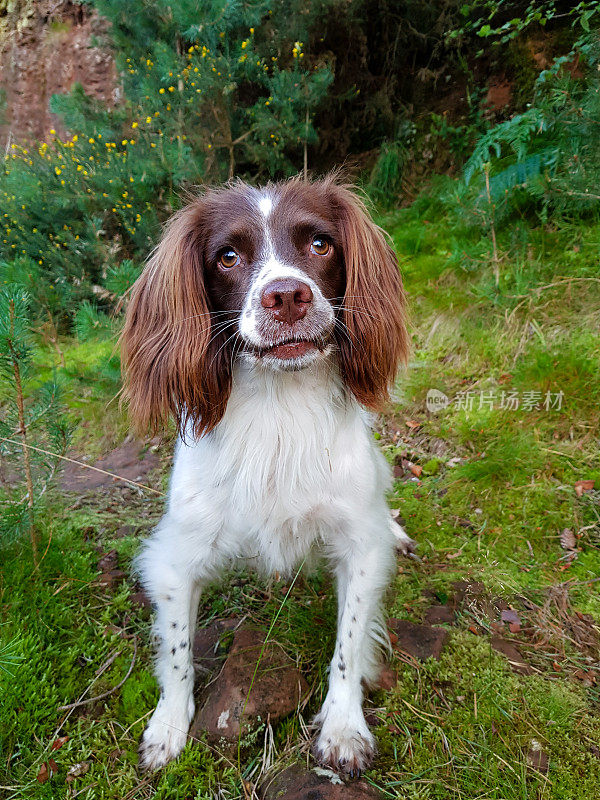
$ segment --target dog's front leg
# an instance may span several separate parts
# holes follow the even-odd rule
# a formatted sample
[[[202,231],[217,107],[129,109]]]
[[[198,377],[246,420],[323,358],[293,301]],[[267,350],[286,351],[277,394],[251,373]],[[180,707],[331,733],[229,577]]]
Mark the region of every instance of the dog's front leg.
[[[336,566],[339,606],[337,639],[330,670],[328,693],[322,708],[314,722],[321,728],[314,747],[315,756],[320,763],[353,776],[357,775],[368,767],[375,753],[375,741],[366,723],[362,709],[363,690],[362,681],[373,683],[377,677],[379,664],[378,651],[389,644],[381,613],[381,601],[383,592],[388,583],[394,559],[393,538],[380,530],[372,537],[369,548],[349,541]],[[382,519],[382,528],[389,530],[388,519]]]
[[[144,553],[139,557],[143,582],[156,609],[154,632],[158,647],[155,670],[160,687],[160,699],[144,733],[140,748],[140,761],[143,767],[151,770],[159,768],[180,754],[186,744],[188,728],[194,713],[193,689],[194,675],[192,660],[192,648],[200,590],[200,585],[189,568],[189,564],[181,565],[170,564],[158,559],[153,552],[153,543],[151,539]]]

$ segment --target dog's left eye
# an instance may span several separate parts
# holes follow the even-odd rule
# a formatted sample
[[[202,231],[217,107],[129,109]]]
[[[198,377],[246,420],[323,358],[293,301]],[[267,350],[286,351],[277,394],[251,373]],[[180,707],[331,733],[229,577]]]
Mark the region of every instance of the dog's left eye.
[[[327,255],[329,253],[331,246],[328,240],[322,237],[315,237],[311,244],[311,252],[318,255],[323,256]]]
[[[237,252],[231,248],[223,252],[220,257],[219,262],[221,266],[227,269],[230,269],[236,266],[240,263],[240,258]]]

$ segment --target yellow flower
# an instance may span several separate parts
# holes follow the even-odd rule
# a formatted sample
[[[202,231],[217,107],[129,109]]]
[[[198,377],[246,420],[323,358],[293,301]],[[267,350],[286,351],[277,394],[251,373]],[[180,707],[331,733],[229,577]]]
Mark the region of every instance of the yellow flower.
[[[174,91],[174,87],[173,86],[169,86],[168,89],[169,92],[173,92]]]
[[[156,144],[152,142],[151,145],[150,143],[151,148],[156,148]]]
[[[60,175],[62,171],[59,167],[55,167],[55,171],[56,175]]]
[[[72,137],[72,141],[75,142],[79,141],[78,140],[78,135],[76,134]]]
[[[252,26],[249,30],[251,35],[255,34],[254,33],[254,29]]]
[[[242,41],[241,46],[242,49],[245,49],[247,46],[248,42],[245,40],[246,41]]]
[[[95,139],[92,137],[91,136],[88,140],[88,141],[90,144],[94,144],[95,143]]]
[[[52,128],[53,129],[50,129],[49,133],[53,135],[56,134],[56,130]]]
[[[134,179],[131,175],[129,179],[132,184],[134,181]]]
[[[137,122],[133,122],[131,126],[134,129],[138,127],[138,123]]]
[[[150,116],[147,116],[146,119],[146,123],[149,124],[151,123],[152,119]]]
[[[164,94],[165,92],[164,86],[163,88],[162,86],[159,90],[159,94]]]
[[[128,144],[126,143],[128,143],[126,139],[123,139],[121,142],[121,144],[124,146]]]

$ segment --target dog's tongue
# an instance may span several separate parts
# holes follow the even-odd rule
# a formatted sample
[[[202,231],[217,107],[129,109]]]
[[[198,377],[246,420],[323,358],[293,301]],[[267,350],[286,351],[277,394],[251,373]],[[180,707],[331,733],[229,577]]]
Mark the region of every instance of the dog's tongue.
[[[268,354],[280,359],[286,360],[298,358],[316,349],[316,345],[311,342],[305,341],[300,341],[296,342],[291,342],[275,346],[268,351]]]

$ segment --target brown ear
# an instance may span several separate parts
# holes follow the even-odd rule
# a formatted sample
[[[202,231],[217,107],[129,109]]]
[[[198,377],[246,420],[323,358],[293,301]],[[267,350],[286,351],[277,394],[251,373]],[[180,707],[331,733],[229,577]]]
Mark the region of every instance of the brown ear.
[[[383,230],[373,223],[362,201],[347,187],[333,185],[328,186],[338,216],[343,245],[346,279],[346,287],[342,311],[343,326],[336,326],[342,376],[346,384],[360,403],[373,409],[380,409],[389,396],[389,389],[394,380],[399,364],[407,362],[410,346],[406,325],[405,298],[397,258]]]
[[[128,401],[133,424],[138,431],[156,432],[164,427],[170,415],[174,417],[181,435],[188,420],[192,421],[195,434],[199,436],[215,427],[224,414],[231,388],[231,354],[225,344],[230,333],[222,331],[213,337],[209,301],[204,282],[203,247],[205,210],[201,198],[179,212],[169,222],[162,239],[133,288],[121,339],[124,376],[124,395]]]

